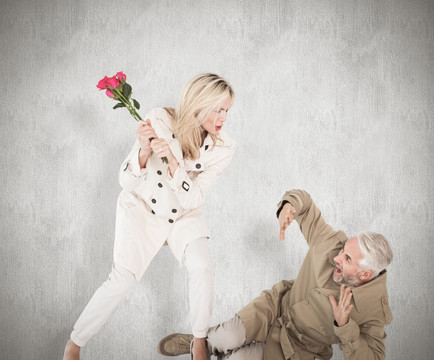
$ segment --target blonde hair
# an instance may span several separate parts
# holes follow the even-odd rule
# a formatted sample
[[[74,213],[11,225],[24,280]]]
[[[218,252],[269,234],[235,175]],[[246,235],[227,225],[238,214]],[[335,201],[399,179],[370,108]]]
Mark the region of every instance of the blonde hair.
[[[365,270],[372,270],[374,278],[376,276],[389,265],[393,258],[392,250],[388,241],[383,235],[368,231],[363,231],[358,234],[357,237],[359,247],[363,256],[363,259],[359,261],[360,267]]]
[[[199,150],[202,144],[204,137],[204,131],[201,126],[212,112],[218,110],[223,102],[230,96],[233,104],[234,98],[234,93],[232,87],[224,78],[212,73],[204,73],[198,75],[189,81],[185,86],[178,101],[176,108],[164,108],[172,116],[174,127],[174,134],[181,146],[184,157],[193,160],[197,159],[200,154]],[[209,134],[213,141],[213,147],[219,138],[213,134]]]

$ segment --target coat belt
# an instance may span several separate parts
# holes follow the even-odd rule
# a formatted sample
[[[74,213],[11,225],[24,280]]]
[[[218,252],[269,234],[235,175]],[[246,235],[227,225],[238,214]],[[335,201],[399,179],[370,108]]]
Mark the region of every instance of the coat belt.
[[[291,321],[285,320],[283,316],[276,319],[267,337],[266,344],[265,355],[265,359],[275,359],[277,353],[282,352],[285,360],[291,359],[296,355],[292,344],[288,334],[287,328],[291,328]],[[297,334],[301,341],[301,334]],[[280,346],[281,351],[278,350]]]

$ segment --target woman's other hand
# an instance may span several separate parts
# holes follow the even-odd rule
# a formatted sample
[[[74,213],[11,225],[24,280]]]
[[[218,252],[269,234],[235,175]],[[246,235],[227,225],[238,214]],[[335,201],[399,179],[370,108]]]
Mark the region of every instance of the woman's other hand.
[[[160,138],[156,138],[151,141],[150,147],[151,146],[153,152],[160,158],[166,157],[167,158],[171,176],[174,174],[178,166],[178,162],[171,151],[169,145],[165,139]]]

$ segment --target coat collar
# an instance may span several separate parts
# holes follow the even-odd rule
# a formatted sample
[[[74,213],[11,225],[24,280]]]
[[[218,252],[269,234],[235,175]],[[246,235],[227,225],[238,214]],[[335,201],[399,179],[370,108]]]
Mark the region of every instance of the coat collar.
[[[358,311],[359,312],[363,312],[369,309],[373,304],[377,302],[380,298],[387,297],[386,278],[387,280],[387,271],[383,270],[377,277],[370,281],[360,286],[352,288],[352,291],[354,302]]]

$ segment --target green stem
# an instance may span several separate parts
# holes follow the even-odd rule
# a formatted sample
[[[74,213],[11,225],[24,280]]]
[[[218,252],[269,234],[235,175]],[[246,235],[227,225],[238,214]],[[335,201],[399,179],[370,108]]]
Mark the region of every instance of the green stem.
[[[136,110],[128,99],[123,96],[123,95],[119,89],[115,88],[110,88],[109,86],[109,90],[117,95],[116,100],[118,100],[122,102],[126,107],[130,113],[137,122],[141,120],[143,120],[137,112]],[[161,159],[163,163],[164,163],[168,164],[168,160],[166,157],[162,157]],[[152,140],[153,138],[149,139]]]
[[[118,98],[117,99],[121,101],[126,107],[135,120],[138,121],[143,120],[137,112],[136,110],[128,99],[124,97],[122,93],[118,89],[112,88],[114,89],[109,89],[113,92],[116,93]]]

